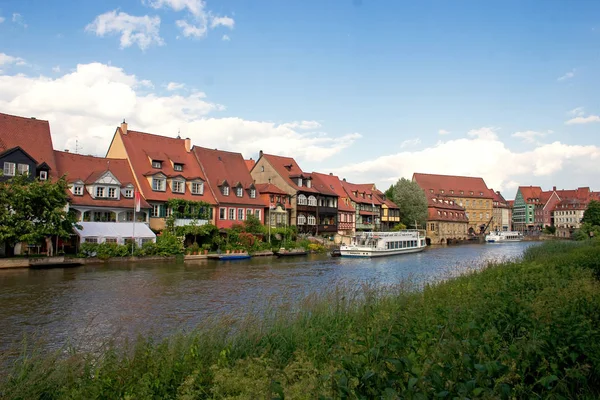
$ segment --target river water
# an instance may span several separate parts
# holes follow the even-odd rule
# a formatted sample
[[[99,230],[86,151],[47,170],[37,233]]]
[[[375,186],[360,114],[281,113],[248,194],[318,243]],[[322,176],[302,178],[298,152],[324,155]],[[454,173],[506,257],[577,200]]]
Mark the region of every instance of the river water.
[[[91,350],[110,339],[132,338],[139,333],[161,336],[200,326],[210,318],[226,315],[242,316],[250,312],[259,312],[274,303],[296,303],[311,293],[330,289],[338,284],[347,286],[367,284],[377,287],[394,285],[408,280],[420,283],[444,279],[481,266],[490,261],[500,261],[519,257],[532,242],[499,244],[473,244],[450,247],[431,247],[420,253],[374,259],[336,258],[320,255],[296,258],[278,259],[271,257],[260,257],[249,260],[225,262],[206,260],[189,263],[168,263],[164,262],[99,264],[72,268],[0,270],[0,351],[12,347],[26,335],[41,338],[49,348],[58,348],[68,343],[77,348]]]

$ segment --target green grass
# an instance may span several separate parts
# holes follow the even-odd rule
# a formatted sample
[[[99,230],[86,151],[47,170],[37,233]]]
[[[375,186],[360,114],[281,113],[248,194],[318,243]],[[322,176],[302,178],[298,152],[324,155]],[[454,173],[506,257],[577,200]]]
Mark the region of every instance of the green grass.
[[[142,338],[127,347],[110,347],[99,355],[76,353],[43,354],[38,347],[23,350],[20,357],[0,380],[0,397],[10,399],[117,399],[194,399],[198,398],[257,399],[269,398],[310,399],[362,398],[366,399],[495,398],[599,398],[600,391],[600,240],[582,243],[551,242],[528,250],[521,261],[491,265],[481,271],[416,290],[409,284],[383,289],[366,286],[359,290],[339,287],[324,295],[312,295],[295,309],[276,309],[265,318],[249,317],[241,321],[222,321],[207,329],[157,342]]]

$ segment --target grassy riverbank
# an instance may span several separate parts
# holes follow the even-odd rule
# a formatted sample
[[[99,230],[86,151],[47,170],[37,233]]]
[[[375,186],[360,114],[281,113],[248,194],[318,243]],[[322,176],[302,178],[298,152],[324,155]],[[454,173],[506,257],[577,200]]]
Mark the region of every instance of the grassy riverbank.
[[[232,332],[230,321],[223,321],[213,329],[158,342],[141,339],[127,350],[108,347],[100,357],[83,354],[55,357],[28,352],[0,380],[0,398],[74,398],[180,399],[213,398],[258,399],[267,398],[410,398],[599,398],[600,388],[600,240],[581,243],[553,242],[529,249],[521,262],[491,266],[482,271],[431,286],[417,293],[401,286],[382,292],[368,288],[354,292],[336,290],[324,296],[307,299],[297,313],[279,312],[266,319],[247,319]]]

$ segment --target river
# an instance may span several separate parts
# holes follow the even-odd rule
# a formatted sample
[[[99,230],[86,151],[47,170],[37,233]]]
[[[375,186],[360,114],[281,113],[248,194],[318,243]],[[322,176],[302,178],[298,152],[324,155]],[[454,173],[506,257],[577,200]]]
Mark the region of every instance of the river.
[[[77,348],[90,350],[110,339],[132,338],[139,333],[161,336],[199,326],[209,318],[230,315],[240,316],[250,312],[260,312],[269,304],[284,302],[296,303],[310,293],[326,290],[339,285],[354,285],[366,283],[377,286],[393,285],[408,280],[420,283],[443,279],[481,266],[488,262],[519,257],[532,242],[500,244],[474,244],[446,247],[431,247],[420,253],[375,259],[333,258],[322,255],[282,259],[263,257],[240,261],[225,262],[206,260],[189,263],[168,263],[164,262],[99,264],[71,268],[0,270],[0,350],[5,350],[19,342],[25,334],[40,337],[49,348],[58,348],[68,343]]]

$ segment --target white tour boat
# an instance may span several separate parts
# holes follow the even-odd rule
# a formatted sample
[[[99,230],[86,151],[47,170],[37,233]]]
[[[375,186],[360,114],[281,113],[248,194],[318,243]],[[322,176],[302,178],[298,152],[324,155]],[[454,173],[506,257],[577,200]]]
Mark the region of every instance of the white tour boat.
[[[393,232],[368,232],[358,233],[353,237],[350,245],[341,245],[340,252],[342,257],[376,257],[418,252],[422,251],[426,246],[425,232],[421,230],[404,230]]]
[[[497,231],[491,232],[485,236],[485,241],[489,243],[510,242],[515,242],[522,241],[523,237],[522,233],[517,231]]]

